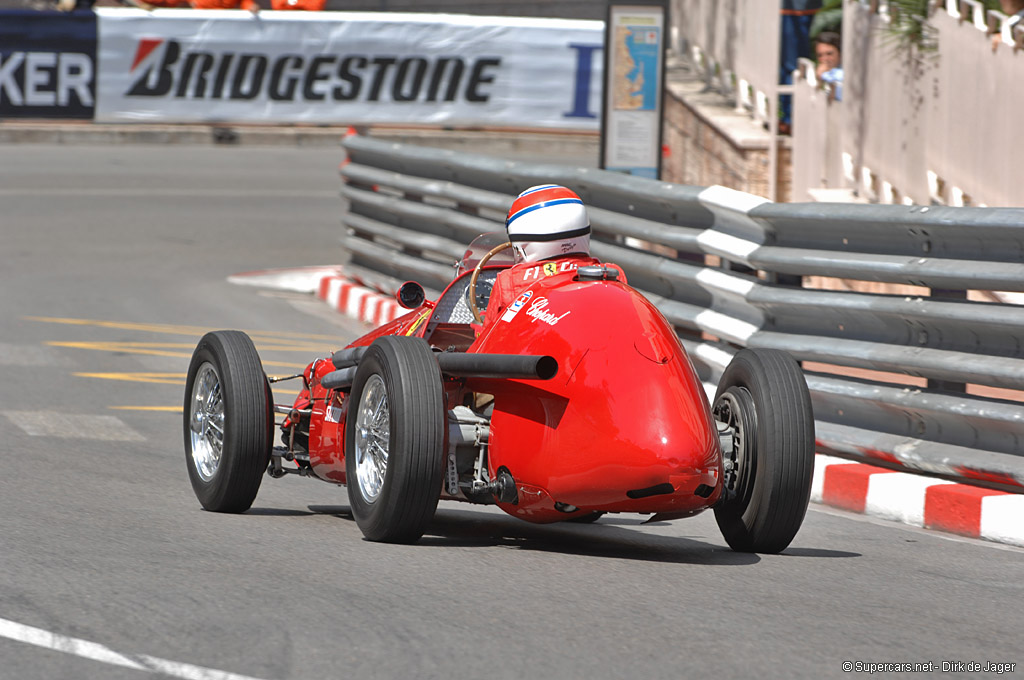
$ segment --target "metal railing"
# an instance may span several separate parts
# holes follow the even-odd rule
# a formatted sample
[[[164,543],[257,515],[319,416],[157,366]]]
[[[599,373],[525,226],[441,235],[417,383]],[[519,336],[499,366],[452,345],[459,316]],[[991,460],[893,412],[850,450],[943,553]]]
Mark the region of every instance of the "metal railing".
[[[349,156],[341,168],[348,209],[343,219],[349,270],[387,291],[406,279],[417,279],[435,293],[446,285],[469,240],[484,232],[500,230],[513,196],[530,185],[552,182],[571,186],[586,202],[593,226],[592,252],[623,267],[631,284],[645,293],[675,326],[702,379],[715,382],[739,347],[780,348],[802,361],[816,411],[818,451],[960,479],[970,478],[1018,492],[1024,484],[1024,402],[1024,395],[999,390],[1024,390],[1024,306],[969,300],[967,291],[1024,291],[1024,209],[962,208],[820,203],[780,204],[725,188],[680,186],[592,169],[520,163],[352,136],[342,142]],[[816,276],[915,286],[924,293],[898,295],[808,288]]]

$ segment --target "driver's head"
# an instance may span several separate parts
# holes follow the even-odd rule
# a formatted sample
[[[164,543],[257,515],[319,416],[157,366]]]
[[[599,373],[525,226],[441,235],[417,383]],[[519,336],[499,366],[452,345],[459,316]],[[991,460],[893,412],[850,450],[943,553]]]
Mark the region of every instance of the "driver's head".
[[[514,201],[508,213],[506,224],[508,235],[521,261],[531,262],[574,254],[589,255],[589,237],[591,228],[583,202],[575,192],[563,186],[551,184],[533,186],[522,192]]]

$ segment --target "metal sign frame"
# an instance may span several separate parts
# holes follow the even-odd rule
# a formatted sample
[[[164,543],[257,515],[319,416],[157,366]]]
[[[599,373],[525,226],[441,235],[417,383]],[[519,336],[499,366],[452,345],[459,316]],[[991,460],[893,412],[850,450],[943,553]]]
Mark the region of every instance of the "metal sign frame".
[[[661,179],[662,158],[665,76],[668,24],[667,0],[617,0],[608,3],[606,17],[599,168],[656,179]],[[654,51],[656,78],[653,95],[654,101],[650,106],[645,102],[643,93],[638,107],[615,107],[615,97],[620,94],[616,88],[616,79],[626,67],[616,43],[617,28],[649,26],[651,30],[645,40],[653,39],[656,43]],[[639,19],[641,23],[628,24],[627,21]],[[624,58],[633,59],[628,52]]]

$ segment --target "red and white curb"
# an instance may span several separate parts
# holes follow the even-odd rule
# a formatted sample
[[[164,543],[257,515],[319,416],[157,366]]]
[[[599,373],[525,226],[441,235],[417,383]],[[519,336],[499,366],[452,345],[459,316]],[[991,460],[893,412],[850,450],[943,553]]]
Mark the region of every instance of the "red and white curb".
[[[363,284],[358,280],[344,275],[342,266],[337,265],[316,266],[245,272],[229,276],[228,281],[233,284],[254,286],[294,292],[314,294],[341,313],[369,324],[378,325],[389,322],[405,313],[393,297]]]
[[[377,325],[389,322],[405,313],[393,296],[388,296],[371,288],[360,285],[343,276],[328,276],[321,279],[317,292],[318,297],[328,303],[331,307],[344,314],[370,324]]]
[[[1024,547],[1024,495],[1005,492],[908,473],[895,471],[820,454],[816,455],[811,500],[818,503],[915,526]]]

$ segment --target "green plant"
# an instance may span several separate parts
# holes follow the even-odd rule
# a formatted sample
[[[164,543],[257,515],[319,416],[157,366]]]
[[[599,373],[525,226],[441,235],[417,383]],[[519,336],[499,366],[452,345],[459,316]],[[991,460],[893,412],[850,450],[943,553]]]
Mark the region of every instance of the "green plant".
[[[809,36],[812,42],[816,39],[819,33],[826,31],[841,33],[843,11],[842,8],[843,0],[825,0],[821,8],[815,15],[809,30]]]
[[[923,60],[932,57],[937,52],[938,46],[935,28],[928,22],[936,6],[932,0],[889,0],[888,4],[890,19],[885,35],[885,41],[894,49],[913,61]]]

